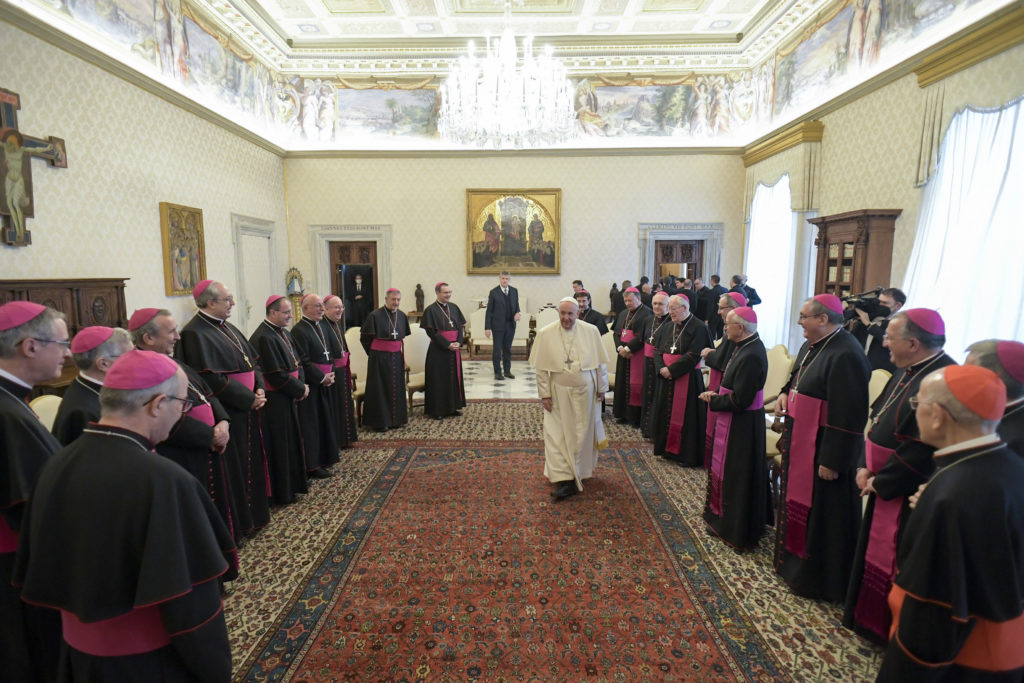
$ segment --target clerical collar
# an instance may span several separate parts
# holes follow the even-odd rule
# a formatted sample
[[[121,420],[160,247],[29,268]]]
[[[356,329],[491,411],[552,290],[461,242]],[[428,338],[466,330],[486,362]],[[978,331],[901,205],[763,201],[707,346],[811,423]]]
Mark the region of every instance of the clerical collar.
[[[79,370],[79,377],[92,383],[98,385],[102,387],[103,381],[90,376],[84,371]]]
[[[224,325],[225,320],[210,315],[199,309],[198,313],[212,322],[218,325]]]
[[[27,383],[18,377],[0,368],[0,376],[18,387],[26,389],[26,394],[33,389],[32,385]]]
[[[744,346],[754,340],[758,338],[758,333],[754,331],[754,333],[738,342],[735,342],[736,348]]]
[[[842,326],[838,326],[835,330],[815,342],[810,343],[809,347],[812,349],[817,345],[823,342],[826,342],[842,330]]]
[[[265,319],[263,322],[267,324],[271,328],[279,331],[285,329],[283,328],[285,327],[276,325],[269,320],[270,319]]]
[[[95,422],[90,422],[83,432],[90,434],[126,439],[135,443],[146,451],[153,451],[156,445],[146,437],[134,431],[112,425]]]
[[[937,353],[907,367],[906,374],[909,375],[916,373],[932,361],[942,355],[944,351],[940,349]]]
[[[994,433],[974,438],[936,450],[933,454],[934,457],[938,458],[956,453],[999,443],[1001,440],[998,434]]]

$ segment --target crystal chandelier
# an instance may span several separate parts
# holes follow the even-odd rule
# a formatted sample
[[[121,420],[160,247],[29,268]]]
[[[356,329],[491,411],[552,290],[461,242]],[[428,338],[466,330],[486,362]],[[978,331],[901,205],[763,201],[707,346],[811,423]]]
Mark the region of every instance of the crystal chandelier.
[[[519,62],[516,39],[508,20],[511,12],[506,4],[506,27],[493,49],[489,38],[485,57],[478,60],[474,53],[474,44],[470,42],[467,55],[459,59],[440,88],[440,104],[438,130],[442,138],[448,141],[498,149],[540,147],[564,142],[572,138],[576,131],[571,85],[567,78],[565,66],[554,57],[550,45],[540,54],[534,57],[531,37],[523,38],[523,59]]]

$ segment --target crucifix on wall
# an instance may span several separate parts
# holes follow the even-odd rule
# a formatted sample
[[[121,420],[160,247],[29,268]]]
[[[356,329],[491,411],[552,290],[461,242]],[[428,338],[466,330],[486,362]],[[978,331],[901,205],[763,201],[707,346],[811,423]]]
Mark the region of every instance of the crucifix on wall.
[[[46,140],[25,135],[18,130],[17,112],[20,107],[20,95],[0,88],[0,216],[2,220],[2,242],[14,246],[26,246],[31,244],[31,235],[26,226],[26,218],[34,216],[31,168],[31,156],[46,159],[53,166],[67,169],[67,159],[64,140],[49,136]]]

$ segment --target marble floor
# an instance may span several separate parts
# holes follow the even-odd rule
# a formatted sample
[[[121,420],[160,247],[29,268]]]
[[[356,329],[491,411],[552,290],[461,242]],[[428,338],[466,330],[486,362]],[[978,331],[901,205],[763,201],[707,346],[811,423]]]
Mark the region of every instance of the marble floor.
[[[463,360],[463,370],[466,396],[467,400],[480,399],[537,399],[536,373],[526,360],[513,360],[511,364],[511,374],[515,375],[515,379],[506,379],[499,381],[495,379],[491,360]]]

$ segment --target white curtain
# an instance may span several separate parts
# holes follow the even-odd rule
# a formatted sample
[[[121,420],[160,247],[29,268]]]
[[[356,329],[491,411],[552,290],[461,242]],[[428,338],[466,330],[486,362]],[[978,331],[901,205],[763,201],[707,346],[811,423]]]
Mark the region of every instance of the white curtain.
[[[967,344],[986,338],[1024,339],[1024,266],[1024,227],[1024,97],[995,110],[964,109],[953,117],[942,144],[936,172],[925,188],[914,246],[903,287],[908,296],[907,307],[926,307],[938,310],[946,323],[947,352],[962,361]]]
[[[760,184],[756,187],[751,206],[746,259],[746,272],[749,284],[756,289],[763,303],[756,306],[759,334],[767,348],[788,341],[789,320],[791,316],[792,276],[794,265],[795,220],[791,205],[790,175],[785,174],[773,185]]]

